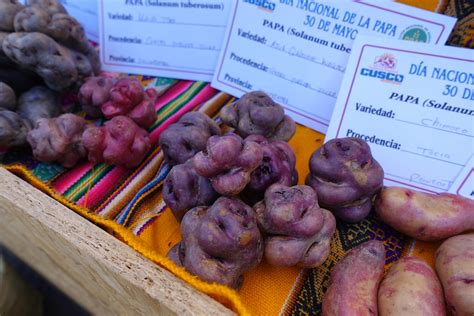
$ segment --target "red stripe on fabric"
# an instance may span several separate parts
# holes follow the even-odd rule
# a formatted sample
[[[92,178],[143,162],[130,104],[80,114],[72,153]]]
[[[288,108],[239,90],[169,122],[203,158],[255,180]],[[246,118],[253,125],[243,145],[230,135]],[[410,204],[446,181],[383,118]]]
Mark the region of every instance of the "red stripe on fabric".
[[[82,206],[92,209],[96,208],[95,207],[103,197],[105,195],[109,193],[109,192],[121,178],[123,178],[126,173],[131,171],[123,167],[118,166],[112,169],[89,191],[85,195],[80,198],[76,204]],[[87,205],[84,204],[87,200]]]
[[[66,172],[65,172],[57,179],[51,185],[54,190],[60,194],[64,194],[70,187],[78,181],[89,171],[93,168],[93,164],[89,162],[85,162]]]
[[[125,182],[121,183],[119,189],[118,189],[112,193],[116,196],[119,195],[136,176],[144,169],[145,169],[157,154],[156,149],[154,149],[151,154],[147,157],[145,161],[140,164],[138,168],[133,171],[133,173],[129,174]],[[108,199],[108,201],[99,209],[95,210],[96,214],[100,214],[110,203],[113,199],[112,197],[112,199]],[[89,201],[88,204],[89,206]],[[98,204],[97,207],[99,206]]]
[[[157,110],[165,105],[174,99],[189,88],[193,83],[192,81],[180,81],[171,87],[161,96],[160,96],[155,104],[155,110]]]
[[[156,144],[162,131],[166,129],[170,125],[178,121],[180,117],[190,110],[194,108],[200,104],[208,100],[219,91],[215,89],[208,84],[191,99],[188,103],[169,118],[153,131],[150,135],[150,140],[152,144]]]

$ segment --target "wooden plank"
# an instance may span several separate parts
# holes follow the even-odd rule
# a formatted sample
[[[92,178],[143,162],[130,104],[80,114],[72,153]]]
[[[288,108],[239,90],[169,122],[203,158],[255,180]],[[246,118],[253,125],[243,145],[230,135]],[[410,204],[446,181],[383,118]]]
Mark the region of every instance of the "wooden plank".
[[[208,315],[230,315],[232,312],[211,298],[199,292],[167,271],[145,258],[128,246],[74,212],[4,169],[0,167],[0,242],[87,310],[97,315],[185,315],[197,314]]]

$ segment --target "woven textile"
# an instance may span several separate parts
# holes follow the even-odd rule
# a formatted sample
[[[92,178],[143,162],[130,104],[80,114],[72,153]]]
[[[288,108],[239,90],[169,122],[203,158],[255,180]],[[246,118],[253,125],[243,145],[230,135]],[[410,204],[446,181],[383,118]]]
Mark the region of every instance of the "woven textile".
[[[415,243],[384,224],[372,215],[358,224],[338,223],[336,235],[331,244],[331,254],[324,264],[316,269],[282,268],[273,267],[263,262],[256,268],[246,273],[243,287],[238,293],[224,286],[207,284],[190,275],[181,268],[177,267],[165,257],[168,249],[180,240],[179,225],[161,199],[161,186],[170,168],[163,160],[163,155],[157,144],[161,132],[189,111],[203,111],[218,121],[217,113],[223,105],[233,102],[235,98],[214,89],[207,83],[138,76],[145,87],[154,87],[161,94],[155,106],[159,118],[150,130],[151,140],[154,146],[144,162],[136,170],[97,164],[83,163],[67,170],[56,164],[38,163],[26,152],[9,152],[4,159],[4,167],[19,175],[88,219],[104,227],[150,259],[163,266],[198,289],[212,296],[230,308],[241,314],[264,315],[287,314],[302,315],[316,315],[320,313],[322,297],[327,287],[331,269],[350,249],[369,239],[384,240],[387,254],[386,269],[399,258],[408,253],[423,257],[432,264],[434,252],[439,243]],[[474,16],[472,2],[468,1],[416,1],[402,0],[425,9],[460,17],[457,26],[450,39],[453,44],[472,47],[473,21]],[[297,168],[301,184],[308,173],[308,163],[311,153],[323,143],[324,135],[299,125],[296,134],[290,142],[297,156]]]

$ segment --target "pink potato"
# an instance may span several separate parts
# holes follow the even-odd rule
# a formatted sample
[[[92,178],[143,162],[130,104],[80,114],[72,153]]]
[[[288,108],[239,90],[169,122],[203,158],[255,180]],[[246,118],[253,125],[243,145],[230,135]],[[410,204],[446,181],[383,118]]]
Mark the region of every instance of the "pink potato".
[[[420,259],[415,257],[404,257],[395,263],[391,268],[381,283],[378,293],[378,307],[380,316],[391,316],[400,315],[421,316],[425,315],[436,316],[442,316],[446,315],[442,289],[441,284],[435,272],[427,263]]]
[[[88,153],[88,160],[93,163],[97,163],[104,162],[110,165],[121,165],[127,168],[133,168],[138,166],[144,159],[151,145],[148,133],[137,125],[133,120],[126,116],[116,116],[104,124],[104,126],[89,126],[82,135],[82,142]]]
[[[432,241],[444,239],[461,233],[468,230],[474,229],[474,201],[460,196],[447,193],[442,193],[437,195],[420,192],[405,188],[395,187],[389,187],[382,189],[375,202],[375,211],[382,220],[395,229],[413,238],[426,241]]]
[[[339,262],[336,265],[331,273],[330,284],[323,299],[322,310],[322,316],[336,315],[341,316],[356,316],[377,315],[377,290],[384,271],[385,255],[384,244],[380,241],[372,240],[364,243],[353,249]]]
[[[443,286],[447,304],[453,315],[460,316],[470,316],[474,315],[474,233],[452,237],[443,242],[436,253],[436,270]]]

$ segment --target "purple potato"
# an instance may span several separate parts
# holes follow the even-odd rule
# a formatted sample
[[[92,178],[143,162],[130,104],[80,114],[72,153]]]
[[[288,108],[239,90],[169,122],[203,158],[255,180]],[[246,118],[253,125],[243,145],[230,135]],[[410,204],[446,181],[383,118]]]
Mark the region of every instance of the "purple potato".
[[[277,183],[288,186],[296,185],[298,178],[298,174],[295,168],[296,158],[292,148],[286,142],[277,140],[269,140],[260,135],[251,135],[245,140],[256,142],[261,148],[263,152],[263,158],[260,164],[250,175],[250,181],[242,193],[242,197],[252,205],[262,199],[267,188],[272,184]]]
[[[186,213],[181,224],[182,241],[173,247],[168,254],[171,260],[182,266],[192,274],[208,282],[216,282],[236,289],[241,286],[244,272],[254,267],[260,262],[263,255],[263,240],[257,225],[254,210],[238,199],[233,198],[221,197],[210,207],[195,207]]]
[[[332,213],[319,207],[316,193],[311,187],[304,185],[290,187],[279,184],[274,184],[268,188],[265,194],[265,199],[254,206],[258,223],[262,230],[267,236],[265,243],[265,257],[270,264],[278,266],[298,266],[306,268],[313,268],[322,264],[328,256],[330,251],[330,242],[336,228],[336,222]]]
[[[190,112],[183,115],[178,122],[169,126],[160,136],[159,143],[167,161],[171,165],[182,164],[192,157],[200,151],[206,148],[206,143],[209,138],[214,135],[220,135],[221,131],[218,125],[213,120],[203,113],[197,112]]]
[[[5,54],[21,68],[31,70],[38,74],[44,80],[46,85],[53,90],[57,91],[61,91],[81,84],[83,80],[93,74],[93,66],[87,57],[81,53],[56,43],[54,39],[42,33],[34,32],[32,33],[18,32],[8,34],[3,41],[3,50]]]
[[[210,181],[206,178],[198,175],[194,169],[193,165],[189,159],[186,163],[174,166],[169,173],[164,183],[163,190],[163,199],[167,205],[172,211],[178,221],[180,221],[187,211],[192,208],[198,206],[207,206],[212,204],[217,199],[218,195],[212,187]]]
[[[282,106],[275,102],[265,93],[261,91],[253,91],[244,95],[237,101],[224,107],[220,112],[220,116],[224,124],[228,125],[236,129],[239,134],[244,138],[250,135],[255,134],[265,136],[266,138],[287,141],[292,137],[296,130],[296,126],[293,120],[288,116],[284,114],[284,110]]]
[[[7,110],[0,110],[0,146],[4,148],[18,147],[22,147],[27,145],[27,135],[31,128],[31,124],[15,112]]]
[[[0,81],[0,108],[7,109],[5,110],[15,111],[17,106],[17,103],[15,91],[8,85],[5,83]]]
[[[357,222],[366,217],[371,210],[375,194],[382,188],[384,175],[383,169],[377,161],[372,156],[369,145],[363,140],[356,138],[340,138],[331,140],[315,151],[312,155],[309,162],[310,172],[306,179],[306,184],[310,185],[318,194],[319,202],[321,206],[330,210],[338,217],[347,222]]]
[[[28,119],[33,126],[35,126],[38,120],[44,118],[49,119],[58,116],[61,111],[59,97],[57,93],[44,86],[36,86],[21,95],[18,100],[18,112],[23,118]]]
[[[262,160],[263,156],[263,152],[259,145],[252,141],[243,140],[240,136],[231,133],[221,136],[211,136],[207,142],[206,150],[196,154],[192,160],[196,171],[200,175],[204,177],[209,178],[213,187],[219,194],[231,196],[239,194],[249,182],[251,172],[256,169]]]

